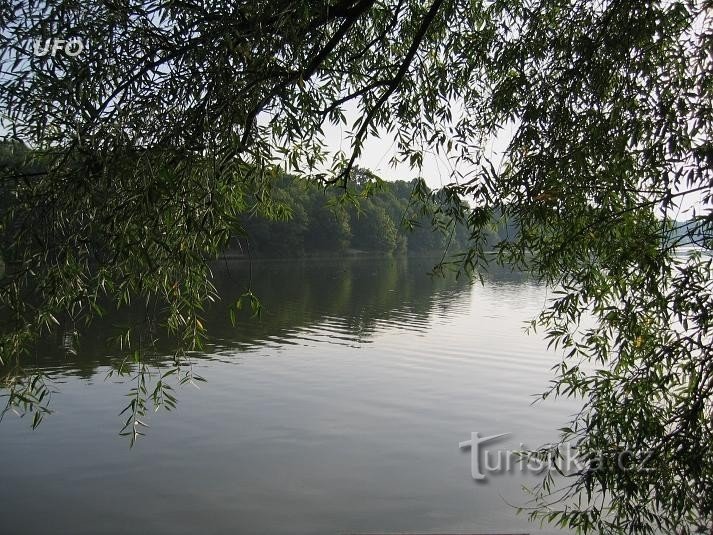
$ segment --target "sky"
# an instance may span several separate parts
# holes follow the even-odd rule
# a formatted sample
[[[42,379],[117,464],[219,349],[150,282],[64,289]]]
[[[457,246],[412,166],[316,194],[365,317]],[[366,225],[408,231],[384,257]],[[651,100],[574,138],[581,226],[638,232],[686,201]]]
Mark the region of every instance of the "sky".
[[[443,154],[436,154],[432,152],[424,154],[423,167],[419,175],[419,171],[412,169],[406,163],[395,166],[390,165],[391,160],[397,153],[395,136],[381,129],[379,138],[370,136],[366,140],[360,157],[356,163],[361,167],[368,168],[383,180],[409,180],[421,176],[432,189],[440,188],[453,182],[452,173],[457,164],[453,158],[449,159]],[[334,151],[342,150],[349,154],[350,141],[347,137],[347,127],[331,125],[327,122],[323,126],[328,149]],[[500,161],[507,146],[507,141],[512,135],[514,127],[510,126],[504,130],[502,135],[491,141],[486,148],[485,155],[496,164]],[[357,117],[356,107],[352,101],[346,105],[344,110],[348,125]],[[461,164],[459,169],[464,175],[473,169],[465,167]]]

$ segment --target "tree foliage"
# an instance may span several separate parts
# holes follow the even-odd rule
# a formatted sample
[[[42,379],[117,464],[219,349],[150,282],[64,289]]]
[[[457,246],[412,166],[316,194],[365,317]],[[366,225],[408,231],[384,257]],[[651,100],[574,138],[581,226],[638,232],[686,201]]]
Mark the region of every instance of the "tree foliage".
[[[372,0],[219,2],[142,0],[128,2],[4,1],[2,11],[0,105],[6,130],[33,147],[48,172],[3,172],[3,234],[17,268],[4,277],[0,302],[11,319],[2,328],[2,358],[16,354],[62,310],[88,315],[105,292],[123,303],[133,294],[159,297],[169,305],[168,326],[193,340],[198,333],[200,303],[212,294],[205,262],[225,246],[230,233],[242,231],[238,215],[255,211],[282,218],[286,204],[269,196],[276,163],[284,161],[303,179],[344,185],[346,202],[365,138],[387,131],[396,136],[397,158],[418,169],[429,151],[448,156],[454,166],[453,183],[438,193],[421,193],[435,226],[467,225],[471,248],[457,263],[469,271],[483,269],[492,258],[486,252],[487,234],[496,216],[515,231],[499,242],[495,260],[531,269],[558,292],[536,324],[565,355],[550,393],[582,396],[584,408],[563,434],[585,457],[627,451],[647,456],[650,470],[584,469],[565,481],[548,477],[538,492],[537,515],[585,531],[648,533],[656,529],[688,531],[713,517],[711,305],[710,260],[706,253],[680,258],[673,249],[683,239],[710,249],[712,73],[711,4],[705,0],[644,2],[561,0]],[[30,40],[76,36],[88,45],[80,57],[34,57]],[[322,130],[326,122],[341,124],[351,133],[349,150],[328,155]],[[513,133],[502,161],[486,159],[486,143],[510,128]],[[673,225],[685,194],[698,196],[697,210],[682,232]],[[566,497],[558,506],[552,491],[562,483]],[[385,208],[372,207],[371,218],[383,217]]]

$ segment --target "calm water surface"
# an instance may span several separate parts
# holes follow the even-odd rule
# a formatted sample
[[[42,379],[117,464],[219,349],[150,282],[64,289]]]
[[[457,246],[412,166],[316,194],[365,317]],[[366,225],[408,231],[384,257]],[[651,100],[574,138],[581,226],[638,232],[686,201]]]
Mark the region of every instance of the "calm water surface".
[[[112,333],[112,321],[106,320],[81,336],[76,356],[62,351],[63,337],[38,350],[30,366],[48,373],[53,380],[52,414],[33,432],[28,421],[9,413],[0,425],[0,533],[171,533],[328,534],[374,532],[548,532],[530,524],[506,503],[525,504],[520,487],[538,480],[517,472],[491,475],[486,482],[475,482],[470,475],[470,453],[457,447],[475,430],[484,435],[512,433],[492,448],[515,449],[551,441],[576,408],[570,401],[532,405],[533,396],[547,386],[556,359],[539,336],[523,334],[523,326],[544,304],[547,294],[523,275],[503,270],[488,275],[484,286],[462,280],[429,278],[430,259],[364,259],[253,262],[252,285],[264,304],[261,320],[243,319],[232,328],[223,302],[206,313],[213,338],[206,354],[193,356],[194,370],[208,381],[197,387],[176,384],[177,409],[150,414],[148,431],[133,448],[119,435],[131,379],[106,376],[119,358],[110,356],[104,342]],[[234,299],[244,291],[249,271],[243,262],[216,265],[215,276],[224,300]]]

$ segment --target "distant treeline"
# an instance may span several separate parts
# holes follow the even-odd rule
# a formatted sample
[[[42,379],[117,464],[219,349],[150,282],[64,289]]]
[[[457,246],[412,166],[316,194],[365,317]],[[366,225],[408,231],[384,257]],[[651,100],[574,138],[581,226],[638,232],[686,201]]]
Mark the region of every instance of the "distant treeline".
[[[246,216],[243,223],[247,236],[238,240],[231,252],[245,252],[248,243],[252,253],[264,256],[298,256],[307,254],[332,253],[351,251],[407,254],[418,254],[448,251],[454,254],[467,248],[469,233],[464,225],[438,221],[424,207],[432,193],[422,180],[402,181],[379,181],[377,186],[366,177],[374,177],[367,170],[360,170],[350,187],[349,199],[345,200],[343,190],[323,187],[285,176],[274,183],[271,198],[285,205],[289,214],[280,221],[258,215]],[[497,241],[498,233],[494,227],[492,243]],[[499,230],[505,236],[505,227]]]

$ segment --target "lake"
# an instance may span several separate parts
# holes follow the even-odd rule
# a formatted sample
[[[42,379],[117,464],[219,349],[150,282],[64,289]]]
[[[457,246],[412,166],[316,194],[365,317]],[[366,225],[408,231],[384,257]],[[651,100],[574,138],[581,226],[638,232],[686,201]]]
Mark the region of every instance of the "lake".
[[[41,370],[52,379],[51,414],[33,431],[29,419],[8,413],[0,424],[0,533],[173,533],[323,534],[385,532],[508,532],[555,533],[530,523],[507,503],[525,504],[527,499],[519,487],[539,481],[535,475],[516,469],[472,479],[470,451],[458,446],[477,431],[481,436],[510,433],[487,447],[511,451],[552,441],[578,406],[566,399],[532,405],[533,395],[545,390],[559,355],[547,351],[541,335],[525,335],[524,326],[545,304],[548,292],[523,274],[500,268],[485,276],[485,284],[428,276],[435,259],[399,257],[283,260],[228,261],[215,264],[216,287],[227,302],[242,294],[252,271],[252,287],[264,306],[259,320],[240,315],[236,327],[229,323],[226,301],[211,306],[205,316],[212,339],[205,353],[192,355],[192,369],[207,382],[180,385],[172,378],[178,403],[174,411],[148,411],[146,435],[130,448],[128,438],[119,436],[132,379],[108,375],[121,358],[105,344],[115,322],[139,317],[138,313],[100,321],[76,340],[68,334],[46,342],[25,365],[29,370]]]

